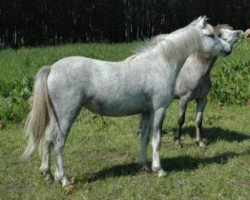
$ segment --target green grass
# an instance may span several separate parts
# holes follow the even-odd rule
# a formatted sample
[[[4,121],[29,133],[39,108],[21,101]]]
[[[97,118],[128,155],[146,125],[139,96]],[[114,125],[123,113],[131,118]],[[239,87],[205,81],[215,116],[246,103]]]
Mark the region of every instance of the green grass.
[[[76,182],[76,188],[68,193],[59,185],[55,183],[46,184],[39,172],[40,161],[36,151],[30,162],[22,163],[19,159],[25,146],[22,130],[23,124],[11,125],[0,131],[1,138],[0,143],[0,199],[123,199],[247,199],[250,194],[250,126],[249,122],[250,116],[249,108],[236,106],[225,107],[221,108],[215,103],[208,103],[204,120],[204,135],[209,145],[205,148],[199,148],[194,142],[194,129],[193,124],[195,108],[194,103],[189,106],[186,123],[184,128],[183,147],[178,149],[173,145],[172,140],[174,130],[177,124],[177,102],[174,102],[168,111],[168,115],[165,121],[163,140],[161,151],[162,163],[168,174],[165,178],[158,178],[153,174],[140,170],[136,163],[139,152],[139,142],[137,132],[138,116],[115,118],[101,117],[86,111],[81,112],[72,129],[65,147],[64,162],[67,175]],[[151,159],[151,147],[148,147],[149,163]],[[53,155],[52,167],[54,170],[55,166]]]
[[[16,113],[21,115],[11,121],[5,121],[5,128],[0,130],[0,199],[94,199],[185,199],[201,200],[206,199],[248,199],[250,194],[250,107],[243,103],[239,107],[237,100],[245,99],[245,96],[241,96],[237,99],[234,94],[234,90],[238,85],[241,91],[245,91],[244,95],[249,95],[249,71],[243,71],[244,68],[249,69],[249,49],[250,39],[238,45],[233,54],[228,57],[218,59],[212,72],[215,84],[222,83],[221,91],[218,90],[219,86],[214,88],[205,112],[204,121],[204,135],[209,145],[205,148],[198,148],[194,142],[194,125],[195,104],[191,103],[188,108],[182,141],[184,146],[180,149],[174,146],[172,140],[176,125],[178,104],[175,100],[168,110],[166,119],[163,126],[164,132],[161,153],[163,167],[169,174],[163,178],[158,178],[153,174],[141,170],[136,163],[139,155],[138,122],[138,116],[115,118],[102,117],[83,110],[74,125],[67,141],[64,154],[64,163],[67,176],[77,184],[74,190],[66,191],[58,184],[45,182],[39,172],[40,160],[36,151],[29,163],[20,162],[20,157],[25,147],[26,142],[23,135],[23,119],[27,114],[22,105],[26,108],[30,82],[26,83],[26,78],[32,82],[35,73],[41,66],[48,65],[65,56],[78,55],[107,60],[121,60],[130,55],[137,43],[117,44],[86,44],[66,45],[54,47],[28,48],[23,48],[16,50],[6,49],[0,51],[0,101],[9,103],[9,99],[16,106],[6,109],[6,112],[13,112],[13,108],[17,109]],[[226,93],[233,100],[228,104],[222,105],[218,96]],[[235,61],[236,65],[227,65],[234,67],[241,61],[243,66],[225,72],[227,64]],[[149,144],[148,155],[148,161],[151,162],[151,148]],[[52,155],[52,169],[55,169],[54,155]],[[233,77],[242,77],[241,81],[233,81]],[[224,73],[228,74],[223,77]]]

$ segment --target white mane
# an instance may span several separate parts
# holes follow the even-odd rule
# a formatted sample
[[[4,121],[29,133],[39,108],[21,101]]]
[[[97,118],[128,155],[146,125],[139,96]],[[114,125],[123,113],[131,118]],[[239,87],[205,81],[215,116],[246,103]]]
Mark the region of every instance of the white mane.
[[[192,53],[193,49],[199,49],[200,40],[199,42],[199,40],[200,36],[198,32],[195,27],[197,20],[195,20],[192,22],[187,26],[171,33],[169,34],[161,34],[154,37],[149,40],[147,40],[140,44],[135,51],[133,55],[128,58],[132,59],[142,55],[145,55],[153,51],[159,51],[160,54],[167,59],[170,60],[173,58],[176,58],[188,55]]]

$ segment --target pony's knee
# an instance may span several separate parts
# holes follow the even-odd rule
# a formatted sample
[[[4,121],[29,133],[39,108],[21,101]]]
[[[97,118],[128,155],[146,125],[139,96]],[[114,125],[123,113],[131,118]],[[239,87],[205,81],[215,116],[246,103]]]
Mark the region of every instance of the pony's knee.
[[[64,144],[60,143],[59,144],[57,143],[55,144],[54,145],[54,151],[56,156],[59,155],[61,155],[64,147]]]
[[[202,125],[203,116],[202,113],[198,113],[196,119],[195,124],[196,122],[196,127],[200,129]]]
[[[155,150],[159,150],[160,149],[161,137],[160,133],[156,133],[158,134],[153,135],[151,144],[153,149]]]
[[[185,115],[183,114],[179,116],[178,119],[178,123],[181,127],[184,123],[185,121]]]

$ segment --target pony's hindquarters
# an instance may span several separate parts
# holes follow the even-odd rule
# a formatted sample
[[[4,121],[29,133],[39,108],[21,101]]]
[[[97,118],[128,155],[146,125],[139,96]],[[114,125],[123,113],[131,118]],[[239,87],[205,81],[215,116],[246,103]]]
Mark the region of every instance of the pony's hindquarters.
[[[25,125],[26,133],[26,135],[28,139],[28,144],[22,156],[24,160],[25,159],[29,158],[32,153],[37,146],[41,146],[44,136],[46,127],[49,120],[49,116],[51,112],[50,100],[49,99],[47,84],[47,78],[50,72],[50,67],[42,67],[37,73],[35,78],[35,82],[33,90],[33,98],[32,109],[30,112]]]

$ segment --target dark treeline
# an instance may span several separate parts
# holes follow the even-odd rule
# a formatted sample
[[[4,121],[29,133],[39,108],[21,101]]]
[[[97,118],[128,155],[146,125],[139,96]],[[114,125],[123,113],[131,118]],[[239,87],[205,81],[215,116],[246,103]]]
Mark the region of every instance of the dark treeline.
[[[207,15],[211,20],[211,24],[224,23],[228,23],[237,29],[244,29],[250,26],[250,4],[249,0],[0,0],[0,42],[1,46],[7,46],[16,47],[21,46],[52,45],[66,43],[97,41],[119,42],[136,40],[146,38],[161,33],[167,33],[184,26],[200,15]]]

